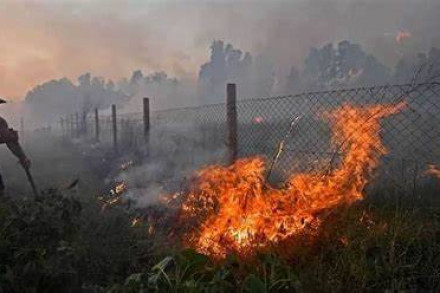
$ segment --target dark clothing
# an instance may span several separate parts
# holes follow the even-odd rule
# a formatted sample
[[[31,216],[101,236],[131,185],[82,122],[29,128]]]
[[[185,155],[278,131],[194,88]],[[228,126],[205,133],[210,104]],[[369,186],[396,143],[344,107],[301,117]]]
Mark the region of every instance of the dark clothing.
[[[3,180],[1,174],[0,175],[0,196],[3,196],[4,194],[5,188],[5,184],[4,186]]]
[[[20,159],[26,158],[26,157],[18,141],[18,135],[17,131],[13,130],[14,129],[8,127],[6,120],[1,117],[0,118],[0,144],[1,144],[5,143],[10,150],[14,155]]]
[[[6,144],[9,149],[16,157],[20,159],[20,161],[27,160],[25,155],[19,143],[18,139],[18,135],[16,131],[8,127],[6,120],[1,117],[0,118],[0,144]],[[3,182],[1,174],[0,175],[0,196],[4,194],[4,188],[5,190],[4,182]]]

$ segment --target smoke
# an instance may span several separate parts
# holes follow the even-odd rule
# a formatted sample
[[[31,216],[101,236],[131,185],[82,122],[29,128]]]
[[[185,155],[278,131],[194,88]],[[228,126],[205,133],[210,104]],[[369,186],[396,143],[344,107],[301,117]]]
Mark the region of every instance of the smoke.
[[[65,77],[73,79],[85,72],[115,80],[130,75],[132,71],[138,68],[149,74],[155,71],[164,71],[178,79],[187,78],[196,80],[200,65],[207,59],[207,48],[214,39],[222,39],[257,56],[267,56],[276,66],[277,75],[287,75],[292,65],[300,66],[311,47],[320,47],[326,43],[346,39],[358,43],[368,52],[389,65],[396,63],[402,54],[408,51],[426,51],[440,43],[438,14],[440,10],[440,2],[433,0],[412,1],[408,0],[364,1],[360,0],[306,1],[187,1],[146,1],[132,2],[128,5],[123,1],[3,1],[0,5],[0,33],[5,41],[0,43],[0,54],[3,58],[0,68],[0,86],[3,97],[20,98],[34,85],[50,79]],[[412,37],[397,45],[394,38],[399,31],[408,31]]]
[[[436,0],[314,0],[272,1],[250,0],[136,1],[108,0],[25,1],[7,0],[0,3],[0,95],[15,102],[0,106],[0,115],[5,116],[14,128],[19,128],[21,116],[27,129],[32,118],[41,126],[58,121],[59,117],[93,107],[105,108],[112,103],[119,103],[118,112],[140,112],[141,97],[150,97],[152,110],[224,102],[225,82],[238,82],[238,98],[250,98],[296,91],[304,86],[311,87],[322,81],[324,85],[333,84],[334,80],[362,79],[361,72],[378,79],[373,82],[407,81],[413,72],[417,52],[427,52],[433,47],[440,47],[440,3]],[[152,125],[152,152],[148,161],[123,173],[121,178],[128,182],[131,197],[136,198],[140,206],[156,201],[158,194],[176,189],[191,172],[204,164],[221,162],[225,152],[224,140],[215,138],[210,146],[202,145],[202,134],[196,125],[184,126],[167,122],[163,125]],[[312,85],[303,79],[308,66],[305,60],[310,56],[311,48],[315,48],[319,60],[329,52],[331,56],[319,65],[317,73],[311,76]],[[338,44],[345,39],[349,41],[354,56],[362,56],[357,62],[350,63],[339,72],[339,64],[345,60],[340,58]],[[77,78],[90,71],[89,81],[82,84]],[[328,68],[336,73],[320,80]],[[28,97],[26,107],[17,102]],[[399,74],[391,72],[397,63]],[[428,57],[436,60],[436,50]],[[223,132],[207,129],[208,133]]]
[[[162,196],[185,190],[193,177],[196,171],[204,166],[212,164],[221,164],[225,162],[228,154],[222,133],[216,133],[215,129],[224,122],[220,121],[215,125],[201,125],[191,120],[191,115],[185,120],[179,119],[167,121],[159,124],[151,130],[148,151],[148,156],[141,159],[133,157],[134,164],[130,167],[115,175],[110,175],[109,181],[123,181],[128,187],[126,198],[131,200],[138,209],[158,202]],[[168,113],[168,117],[172,117],[172,113]]]

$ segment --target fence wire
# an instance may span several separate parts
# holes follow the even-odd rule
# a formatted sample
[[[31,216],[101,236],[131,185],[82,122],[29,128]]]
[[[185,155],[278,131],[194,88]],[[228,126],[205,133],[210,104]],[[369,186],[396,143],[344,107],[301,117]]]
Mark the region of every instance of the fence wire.
[[[274,167],[272,180],[281,180],[290,174],[297,172],[321,171],[331,165],[337,165],[343,155],[343,150],[338,150],[331,142],[332,134],[329,121],[322,118],[322,114],[339,108],[345,104],[363,107],[374,105],[396,104],[405,101],[407,105],[397,114],[384,118],[381,123],[381,138],[389,152],[381,159],[381,167],[377,172],[385,182],[394,182],[400,186],[410,184],[415,176],[420,177],[430,164],[440,164],[440,83],[417,84],[380,86],[320,92],[313,92],[277,97],[243,100],[237,102],[238,140],[238,157],[244,157],[256,155],[265,156],[270,164],[280,142],[285,138],[293,119],[300,117],[290,134],[285,141],[284,149]],[[177,174],[180,170],[193,169],[207,164],[227,162],[227,139],[226,103],[206,106],[152,112],[149,145],[150,156],[154,157],[166,164],[170,170],[175,169]],[[143,119],[141,113],[118,116],[118,140],[120,148],[135,147],[143,147]],[[112,142],[112,126],[110,117],[103,117],[100,124],[102,141]],[[87,132],[93,137],[94,127],[90,125]],[[89,123],[93,124],[93,119],[89,119]]]
[[[437,82],[424,84],[384,86],[333,91],[307,93],[296,95],[262,99],[256,99],[239,102],[238,106],[239,120],[239,151],[241,156],[258,155],[262,154],[270,159],[276,151],[277,146],[288,131],[291,121],[296,117],[300,117],[294,130],[286,141],[283,152],[275,165],[275,172],[279,178],[284,178],[291,173],[302,172],[320,171],[340,161],[343,152],[331,143],[331,132],[329,124],[322,117],[322,113],[337,109],[346,104],[363,107],[375,105],[397,104],[401,102],[406,102],[406,107],[396,114],[382,119],[380,136],[389,153],[382,158],[378,174],[378,184],[391,182],[400,187],[407,189],[413,183],[414,177],[420,177],[426,170],[429,164],[438,164],[440,159],[440,86]]]

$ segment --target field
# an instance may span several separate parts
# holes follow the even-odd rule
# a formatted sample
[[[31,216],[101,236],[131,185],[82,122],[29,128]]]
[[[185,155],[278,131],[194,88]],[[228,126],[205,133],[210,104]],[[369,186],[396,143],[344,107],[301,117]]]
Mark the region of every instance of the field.
[[[330,220],[321,227],[319,240],[312,245],[298,245],[289,259],[280,258],[276,253],[267,252],[245,261],[233,255],[219,262],[211,261],[208,257],[183,248],[179,244],[169,241],[168,229],[158,230],[153,234],[148,233],[150,223],[146,221],[132,228],[132,216],[125,208],[118,206],[103,212],[92,191],[65,192],[53,190],[38,198],[21,199],[13,197],[1,201],[1,230],[0,252],[2,261],[0,278],[3,292],[27,292],[33,290],[48,292],[150,292],[223,292],[232,290],[239,292],[320,292],[343,291],[356,292],[373,291],[434,291],[440,287],[440,208],[422,195],[416,200],[394,194],[382,200],[369,200],[333,211],[340,216],[334,221]],[[58,158],[51,163],[57,163]]]
[[[221,147],[211,153],[208,143],[205,152],[188,156],[191,148],[200,147],[198,135],[191,137],[188,128],[160,128],[152,137],[167,135],[174,138],[165,144],[151,144],[150,156],[141,160],[142,155],[134,150],[116,156],[108,145],[91,143],[86,140],[65,140],[56,135],[45,133],[29,135],[23,143],[33,161],[33,173],[42,195],[33,197],[23,173],[10,154],[2,150],[2,173],[8,185],[8,197],[2,198],[0,205],[0,282],[2,292],[225,292],[229,291],[242,292],[404,292],[435,291],[440,288],[440,207],[436,177],[425,173],[412,177],[422,181],[409,183],[410,188],[401,188],[389,177],[382,178],[381,183],[370,188],[365,178],[372,182],[379,181],[373,175],[380,161],[381,143],[378,135],[379,119],[364,119],[370,110],[345,109],[351,113],[355,110],[356,115],[350,118],[335,112],[335,133],[348,127],[359,128],[359,124],[369,124],[358,136],[350,136],[350,145],[340,160],[341,166],[322,178],[311,173],[292,177],[290,185],[293,189],[266,185],[257,161],[250,159],[240,160],[230,167],[215,165],[207,168],[192,179],[190,173],[209,159],[216,161],[224,155]],[[243,218],[253,218],[256,211],[269,225],[259,231],[241,230]],[[308,201],[300,201],[290,209],[285,199],[298,196],[299,183],[309,182],[306,188],[314,207],[311,211]],[[282,211],[288,211],[284,223],[296,221],[295,215],[301,212],[301,229],[294,225],[271,230],[271,220],[283,217]],[[200,208],[200,204],[206,203],[212,191],[218,206]],[[382,116],[398,112],[404,106],[392,106]],[[221,208],[232,208],[234,213],[223,218]],[[184,198],[176,200],[169,192],[177,189]],[[203,240],[206,233],[217,242],[207,245]],[[151,197],[151,193],[169,193],[166,197]],[[150,184],[164,180],[165,189]],[[233,192],[240,202],[229,202]],[[146,193],[150,196],[141,200],[135,196]],[[267,240],[286,235],[282,240]],[[224,178],[236,178],[230,183]],[[187,140],[184,144],[178,133]],[[333,197],[343,193],[343,198]],[[189,210],[197,213],[184,214]]]

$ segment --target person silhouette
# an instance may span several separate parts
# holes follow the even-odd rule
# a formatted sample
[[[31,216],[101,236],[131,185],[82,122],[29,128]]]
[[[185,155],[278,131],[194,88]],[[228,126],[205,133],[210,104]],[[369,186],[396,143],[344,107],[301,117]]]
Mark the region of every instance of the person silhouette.
[[[0,116],[0,144],[5,144],[12,153],[19,159],[19,163],[26,169],[30,168],[31,163],[30,161],[24,152],[19,142],[18,132],[11,128],[10,129],[6,120]],[[3,196],[5,193],[5,185],[1,173],[0,174],[0,196]],[[0,98],[0,105],[7,102]]]

